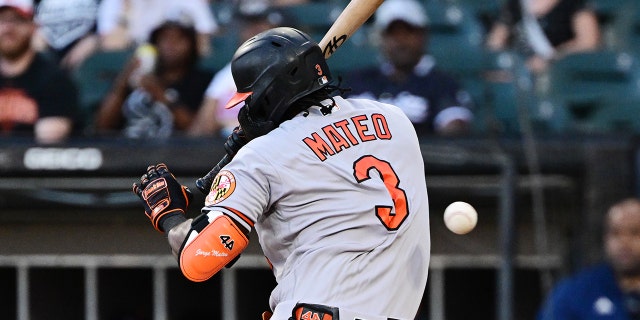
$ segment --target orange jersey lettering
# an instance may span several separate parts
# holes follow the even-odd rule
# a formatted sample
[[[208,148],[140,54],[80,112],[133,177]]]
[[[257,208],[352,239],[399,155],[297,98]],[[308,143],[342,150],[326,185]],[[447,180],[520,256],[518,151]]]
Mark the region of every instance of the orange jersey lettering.
[[[317,132],[313,132],[310,137],[303,138],[303,141],[314,153],[320,161],[325,161],[328,156],[332,156],[361,142],[365,142],[377,140],[389,140],[392,136],[386,118],[381,114],[372,114],[370,118],[366,115],[360,115],[352,117],[349,120],[345,119],[335,122],[322,128],[322,136]],[[374,128],[371,131],[370,127]]]

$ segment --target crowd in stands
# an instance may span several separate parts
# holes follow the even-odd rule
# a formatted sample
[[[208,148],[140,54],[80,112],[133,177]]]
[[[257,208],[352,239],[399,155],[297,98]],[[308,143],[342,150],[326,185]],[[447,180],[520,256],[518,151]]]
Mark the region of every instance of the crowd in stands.
[[[234,90],[228,63],[234,50],[241,42],[260,31],[278,25],[296,26],[319,39],[349,1],[277,0],[183,0],[179,1],[85,0],[0,0],[0,121],[3,136],[23,135],[34,136],[40,143],[58,143],[72,136],[119,136],[135,138],[158,138],[178,135],[199,136],[226,136],[236,124],[235,113],[219,108]],[[566,78],[560,85],[554,82],[553,71],[556,64],[580,55],[593,56],[590,67],[601,66],[600,70],[580,71],[589,77],[622,82],[631,90],[636,89],[636,51],[629,48],[631,28],[614,27],[620,20],[632,25],[637,5],[631,0],[611,12],[605,21],[599,0],[493,0],[493,11],[479,11],[472,0],[389,0],[345,45],[329,62],[353,97],[370,97],[400,105],[414,123],[421,135],[519,134],[523,111],[533,124],[546,132],[605,132],[636,129],[634,120],[626,118],[598,127],[590,122],[600,104],[624,103],[633,113],[637,101],[632,94],[603,94],[571,105],[559,91],[572,85]],[[596,52],[614,55],[615,65],[608,69],[598,62]],[[93,80],[108,82],[105,88],[90,87]],[[119,54],[120,60],[110,61],[110,55]],[[94,95],[94,101],[87,102],[86,95]],[[607,74],[625,71],[623,76]],[[87,70],[94,70],[93,79]]]

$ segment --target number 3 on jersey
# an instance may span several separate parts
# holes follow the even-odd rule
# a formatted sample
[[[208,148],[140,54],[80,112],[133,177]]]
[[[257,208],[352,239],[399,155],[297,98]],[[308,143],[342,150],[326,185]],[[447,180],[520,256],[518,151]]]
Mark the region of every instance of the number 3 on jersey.
[[[367,180],[371,179],[370,170],[375,169],[380,175],[393,201],[396,210],[392,213],[393,207],[387,206],[375,206],[375,213],[385,227],[389,230],[397,230],[408,215],[408,206],[406,194],[404,190],[398,187],[400,181],[392,166],[388,162],[378,159],[371,155],[367,155],[360,158],[354,162],[354,176],[357,182],[361,183]]]

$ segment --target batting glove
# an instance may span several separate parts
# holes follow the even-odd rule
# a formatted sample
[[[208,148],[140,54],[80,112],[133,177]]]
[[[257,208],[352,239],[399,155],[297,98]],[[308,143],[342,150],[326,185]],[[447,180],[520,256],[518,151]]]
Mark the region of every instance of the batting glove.
[[[148,166],[146,173],[141,176],[140,183],[133,183],[133,191],[143,202],[145,213],[150,220],[155,229],[163,233],[162,222],[167,218],[178,215],[184,215],[193,196],[190,190],[185,186],[180,184],[169,170],[165,164],[161,164]]]

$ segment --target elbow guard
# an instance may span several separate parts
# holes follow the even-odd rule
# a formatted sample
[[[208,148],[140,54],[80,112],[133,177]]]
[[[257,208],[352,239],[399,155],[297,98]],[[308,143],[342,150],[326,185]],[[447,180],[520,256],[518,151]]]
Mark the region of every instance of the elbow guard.
[[[199,216],[192,222],[191,229],[188,233],[180,251],[179,265],[184,276],[190,280],[196,282],[201,282],[210,278],[241,253],[248,246],[248,238],[239,228],[231,218],[219,212],[209,212]]]

